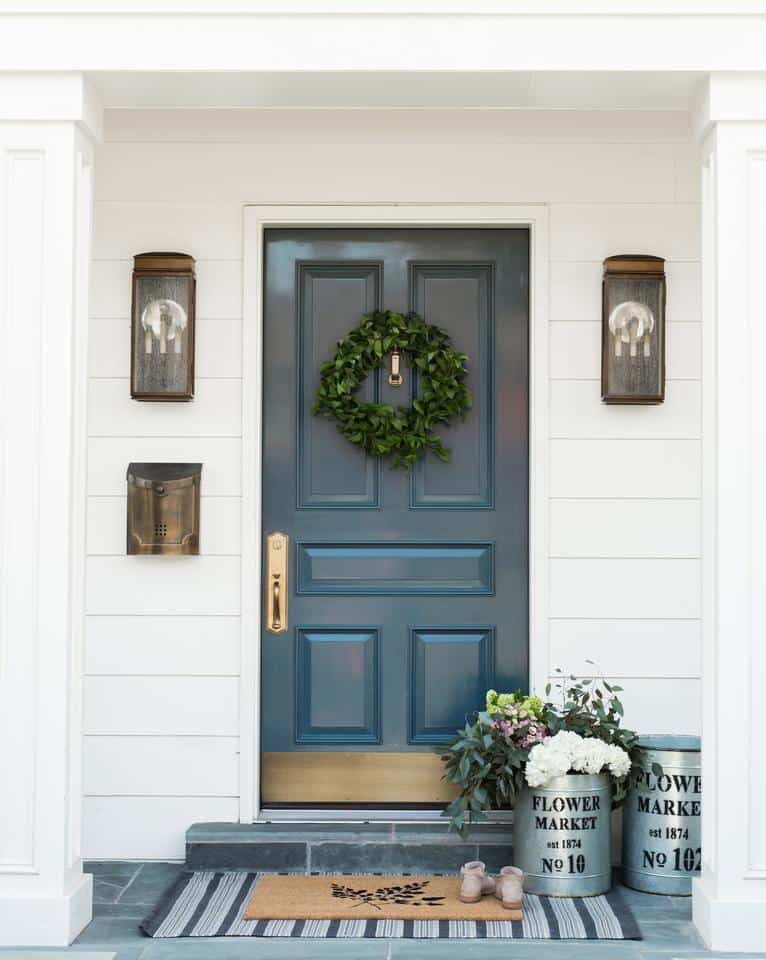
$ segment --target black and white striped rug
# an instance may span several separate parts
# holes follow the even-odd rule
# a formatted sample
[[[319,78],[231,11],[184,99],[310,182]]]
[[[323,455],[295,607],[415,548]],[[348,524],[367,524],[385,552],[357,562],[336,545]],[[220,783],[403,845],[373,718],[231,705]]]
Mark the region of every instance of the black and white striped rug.
[[[602,896],[585,898],[553,898],[524,895],[522,921],[308,920],[243,920],[242,916],[261,874],[250,872],[188,871],[181,874],[149,917],[139,926],[143,933],[153,938],[219,937],[350,938],[411,938],[415,939],[466,938],[635,940],[642,939],[635,919],[617,891]]]

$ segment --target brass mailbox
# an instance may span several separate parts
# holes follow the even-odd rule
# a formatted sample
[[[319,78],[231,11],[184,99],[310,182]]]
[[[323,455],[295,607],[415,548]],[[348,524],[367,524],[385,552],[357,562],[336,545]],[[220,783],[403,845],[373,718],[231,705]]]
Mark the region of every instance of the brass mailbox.
[[[130,463],[127,472],[128,497],[127,520],[127,555],[161,554],[166,555],[199,555],[200,484],[202,463]]]

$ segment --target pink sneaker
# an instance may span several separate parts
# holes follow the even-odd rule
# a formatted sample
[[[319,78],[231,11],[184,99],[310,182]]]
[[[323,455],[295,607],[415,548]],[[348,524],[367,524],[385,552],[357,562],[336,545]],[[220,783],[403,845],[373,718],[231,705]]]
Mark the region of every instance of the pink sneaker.
[[[504,866],[495,880],[495,896],[502,901],[504,908],[518,910],[522,907],[524,873],[519,868],[512,866]]]
[[[474,903],[479,901],[483,895],[493,893],[496,889],[494,879],[486,874],[485,864],[480,861],[471,861],[462,866],[460,872],[462,880],[459,898],[464,903]]]

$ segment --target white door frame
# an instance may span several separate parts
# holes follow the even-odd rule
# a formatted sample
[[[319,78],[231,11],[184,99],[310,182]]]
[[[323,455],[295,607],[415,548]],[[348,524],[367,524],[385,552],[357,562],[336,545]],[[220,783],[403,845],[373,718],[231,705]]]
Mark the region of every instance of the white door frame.
[[[544,204],[437,204],[431,205],[359,204],[249,204],[244,207],[243,302],[241,640],[240,685],[240,822],[251,822],[260,818],[260,708],[261,568],[262,438],[263,230],[274,227],[408,227],[530,227],[530,309],[529,540],[529,622],[530,686],[539,693],[549,676],[547,604],[547,559],[548,507],[547,503],[549,378],[548,369],[548,207]]]

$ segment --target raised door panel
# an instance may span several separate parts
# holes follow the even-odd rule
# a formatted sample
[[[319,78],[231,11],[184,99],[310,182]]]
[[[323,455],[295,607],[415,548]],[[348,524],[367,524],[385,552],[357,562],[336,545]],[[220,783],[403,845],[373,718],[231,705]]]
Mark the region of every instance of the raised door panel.
[[[379,465],[376,459],[367,456],[343,437],[332,420],[312,415],[312,408],[320,376],[320,365],[334,356],[337,341],[357,324],[361,315],[379,306],[383,267],[378,263],[301,263],[298,267],[298,308],[299,326],[298,367],[298,506],[305,509],[348,508],[374,508],[378,506]],[[360,388],[356,396],[362,401],[372,402],[379,396],[379,372],[375,371]]]
[[[411,683],[410,706],[410,743],[445,743],[466,721],[466,716],[482,704],[485,692],[494,683],[494,627],[417,627],[410,630],[410,663]]]
[[[299,542],[297,546],[297,579],[296,592],[300,595],[358,595],[363,596],[386,595],[491,595],[494,590],[494,546],[492,542],[400,542],[319,543]]]
[[[340,629],[336,628],[303,628],[296,631],[296,743],[376,743],[380,741],[379,718],[379,644],[377,628]],[[342,690],[338,685],[342,677]]]
[[[490,509],[493,505],[494,446],[493,441],[494,410],[493,361],[494,352],[493,281],[494,266],[488,263],[448,263],[434,264],[416,263],[411,266],[411,292],[413,309],[433,324],[444,327],[451,333],[454,349],[468,356],[468,387],[472,395],[472,408],[464,420],[456,420],[438,430],[451,452],[449,470],[432,457],[421,458],[412,473],[411,504],[413,508],[448,509]]]

